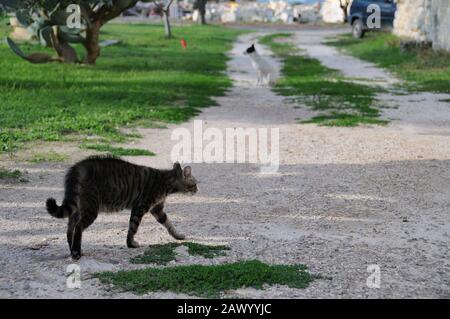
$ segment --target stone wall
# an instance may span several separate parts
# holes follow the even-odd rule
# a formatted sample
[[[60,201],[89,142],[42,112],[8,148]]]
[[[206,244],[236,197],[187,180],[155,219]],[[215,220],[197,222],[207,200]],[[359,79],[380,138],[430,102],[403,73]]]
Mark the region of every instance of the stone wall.
[[[349,12],[349,10],[352,3],[352,0],[326,0],[323,4],[322,6],[321,13],[323,21],[327,23],[344,23],[345,21],[345,14],[341,7],[341,3],[343,4],[347,4],[347,15]]]
[[[450,0],[398,0],[398,7],[394,24],[394,33],[399,36],[409,38],[419,42],[432,42],[433,48],[450,51]]]
[[[345,17],[344,13],[340,6],[340,1],[338,0],[326,0],[322,6],[321,11],[322,18],[324,22],[329,23],[344,23]]]

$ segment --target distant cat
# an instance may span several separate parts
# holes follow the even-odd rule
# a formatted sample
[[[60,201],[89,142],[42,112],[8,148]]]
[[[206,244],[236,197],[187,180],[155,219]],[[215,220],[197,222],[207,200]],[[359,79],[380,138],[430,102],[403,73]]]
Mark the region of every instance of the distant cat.
[[[191,166],[186,166],[183,170],[179,163],[175,163],[172,170],[160,170],[148,167],[135,165],[115,157],[105,156],[94,156],[81,161],[69,169],[65,181],[65,195],[61,206],[57,205],[55,199],[49,198],[46,203],[48,213],[57,218],[69,217],[67,233],[67,238],[72,258],[78,260],[81,256],[81,246],[82,232],[95,221],[99,212],[105,212],[120,211],[124,209],[131,209],[131,214],[127,239],[127,247],[136,249],[139,245],[134,239],[142,218],[149,210],[159,223],[165,226],[171,236],[180,241],[186,237],[178,233],[172,225],[163,209],[165,200],[168,195],[176,193],[189,193],[193,194],[197,192],[197,182],[191,173]]]
[[[251,59],[252,65],[257,72],[257,81],[256,85],[270,85],[274,84],[274,73],[273,69],[257,52],[255,48],[254,43],[243,53],[248,55]]]

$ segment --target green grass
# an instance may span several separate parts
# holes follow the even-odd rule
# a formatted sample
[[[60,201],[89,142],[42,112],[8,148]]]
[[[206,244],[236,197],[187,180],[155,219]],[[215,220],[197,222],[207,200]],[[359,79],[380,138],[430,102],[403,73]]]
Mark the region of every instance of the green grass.
[[[221,245],[204,245],[196,243],[190,242],[185,242],[187,243],[182,243],[189,248],[188,249],[189,254],[197,256],[201,256],[205,258],[211,259],[216,257],[219,256],[225,256],[227,251],[231,249],[227,246]]]
[[[18,170],[11,170],[1,167],[0,168],[0,180],[9,180],[22,182],[26,182],[26,180],[23,176],[22,172]]]
[[[450,93],[450,54],[443,52],[436,52],[431,49],[419,50],[414,50],[403,53],[400,49],[400,39],[394,35],[387,33],[366,33],[366,37],[360,40],[352,38],[351,35],[343,35],[334,40],[330,40],[328,44],[335,46],[352,55],[361,59],[371,62],[388,69],[403,79],[411,83],[407,86],[410,90],[427,91],[446,93]]]
[[[186,242],[182,243],[174,243],[158,244],[149,246],[145,251],[143,255],[137,256],[130,260],[131,263],[140,264],[148,264],[155,263],[153,264],[163,265],[175,259],[176,255],[175,248],[182,246],[186,246],[190,255],[200,256],[211,259],[218,256],[222,256],[226,254],[225,251],[229,250],[229,247],[220,245],[218,246],[206,245],[190,242]]]
[[[57,64],[33,65],[19,58],[1,41],[0,46],[0,152],[13,151],[27,142],[38,140],[51,141],[67,140],[71,136],[97,136],[108,143],[125,141],[128,137],[118,129],[139,122],[175,123],[187,120],[202,108],[214,105],[213,97],[223,95],[230,86],[231,82],[225,73],[227,58],[226,54],[235,38],[241,31],[221,28],[216,26],[185,26],[172,28],[175,36],[172,40],[165,40],[163,27],[158,25],[129,25],[109,24],[102,28],[102,39],[121,39],[121,44],[104,48],[96,66]],[[29,44],[20,44],[24,52],[53,52],[48,49]],[[4,38],[9,30],[4,21],[0,27],[0,38]],[[185,38],[189,48],[183,51],[179,38]],[[81,55],[82,50],[77,48]]]
[[[105,152],[115,156],[153,156],[156,154],[152,152],[147,150],[134,148],[129,148],[115,147],[108,144],[84,144],[83,143],[82,148],[99,151],[100,152]]]
[[[150,268],[137,270],[99,273],[94,275],[102,282],[112,284],[118,289],[142,294],[155,291],[171,291],[177,293],[183,293],[203,297],[216,298],[220,297],[221,292],[244,287],[252,287],[258,289],[263,289],[263,285],[285,285],[292,288],[306,288],[314,278],[307,271],[306,267],[302,265],[269,265],[256,260],[219,265],[195,265],[160,268]]]
[[[67,160],[68,156],[66,155],[57,153],[53,151],[49,151],[51,152],[44,153],[40,153],[34,154],[32,158],[29,161],[33,163],[50,162],[63,162]]]
[[[376,101],[375,94],[382,89],[365,85],[344,81],[337,71],[325,67],[318,60],[303,55],[292,44],[275,42],[277,38],[289,37],[289,34],[280,33],[266,36],[261,39],[261,43],[269,46],[274,53],[283,61],[282,77],[278,82],[274,90],[279,94],[290,97],[295,101],[305,104],[315,110],[323,113],[310,119],[305,120],[301,123],[315,123],[328,126],[356,126],[360,124],[383,124],[387,122],[379,119],[379,110],[375,107]]]
[[[158,244],[150,246],[146,249],[143,255],[137,256],[130,259],[130,262],[136,264],[153,264],[163,265],[175,259],[176,255],[175,249],[180,245],[177,243],[167,243],[165,244]]]

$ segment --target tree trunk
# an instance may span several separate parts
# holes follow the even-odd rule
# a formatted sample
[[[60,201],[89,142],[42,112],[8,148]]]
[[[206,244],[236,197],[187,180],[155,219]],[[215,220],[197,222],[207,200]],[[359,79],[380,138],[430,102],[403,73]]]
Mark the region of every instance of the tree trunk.
[[[350,1],[347,1],[345,0],[343,4],[341,0],[340,2],[340,6],[343,11],[344,15],[344,22],[348,22],[348,7],[350,3]]]
[[[57,27],[53,27],[51,34],[52,45],[58,55],[58,60],[65,63],[75,63],[79,62],[78,59],[77,54],[74,48],[70,46],[67,42],[60,38],[58,29]]]
[[[165,31],[165,36],[168,40],[169,39],[172,37],[171,27],[169,19],[169,14],[168,10],[164,10],[163,12],[163,16]]]
[[[344,22],[348,22],[348,14],[347,7],[343,8],[342,7],[344,14]]]
[[[163,17],[164,21],[165,33],[165,37],[168,39],[172,38],[172,34],[171,27],[169,19],[169,15],[166,13],[164,13]]]
[[[93,23],[87,28],[86,33],[86,38],[84,43],[83,44],[87,52],[84,62],[88,64],[95,64],[97,59],[100,55],[99,37],[100,33],[101,23],[97,22],[96,22],[94,23]]]

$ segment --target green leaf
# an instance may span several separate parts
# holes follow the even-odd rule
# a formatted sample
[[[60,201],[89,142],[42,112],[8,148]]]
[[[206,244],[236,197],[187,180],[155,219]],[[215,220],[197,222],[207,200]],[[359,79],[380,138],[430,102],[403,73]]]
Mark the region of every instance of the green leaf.
[[[16,17],[18,21],[22,26],[27,27],[32,23],[33,23],[33,21],[30,16],[28,12],[25,10],[20,10],[16,11]]]
[[[1,4],[8,9],[16,10],[20,8],[22,4],[21,1],[13,0],[3,0],[1,1],[0,2]]]
[[[17,55],[21,57],[26,59],[27,58],[26,56],[20,49],[13,40],[8,37],[7,36],[6,41],[11,50]]]
[[[80,29],[76,29],[70,28],[63,26],[62,25],[59,29],[59,34],[64,41],[71,43],[80,43],[84,41],[84,37],[80,35],[81,30]]]
[[[40,29],[39,32],[39,37],[40,41],[43,46],[51,47],[52,45],[52,40],[51,35],[53,31],[52,27],[50,26],[45,26],[45,27]]]
[[[67,20],[71,13],[69,13],[64,10],[56,10],[50,17],[50,21],[51,19],[52,24],[62,26],[66,26],[67,24]]]

